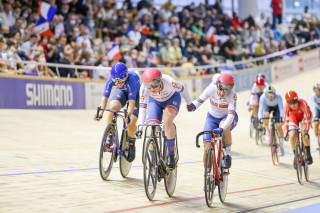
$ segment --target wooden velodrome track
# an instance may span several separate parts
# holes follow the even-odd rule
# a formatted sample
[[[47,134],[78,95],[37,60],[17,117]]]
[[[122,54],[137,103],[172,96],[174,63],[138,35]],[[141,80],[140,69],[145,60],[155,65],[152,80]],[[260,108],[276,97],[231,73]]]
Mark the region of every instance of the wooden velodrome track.
[[[314,205],[320,203],[320,166],[319,153],[315,151],[315,139],[312,129],[310,134],[312,146],[314,163],[310,168],[310,183],[297,184],[296,171],[292,167],[293,156],[289,143],[284,144],[286,155],[280,158],[280,165],[273,166],[270,155],[269,147],[265,145],[256,145],[254,139],[249,138],[249,122],[250,114],[247,110],[248,91],[238,93],[238,106],[239,122],[233,133],[233,140],[232,153],[233,158],[226,203],[221,205],[217,194],[214,198],[213,209],[208,208],[205,203],[203,188],[203,171],[202,158],[203,148],[199,149],[195,148],[195,136],[203,127],[207,109],[207,103],[198,110],[189,114],[183,104],[175,122],[178,129],[178,136],[180,156],[177,187],[173,197],[169,198],[165,192],[163,181],[158,184],[155,201],[151,202],[147,199],[144,192],[141,157],[142,149],[142,140],[137,141],[137,157],[127,178],[121,178],[118,163],[115,164],[108,181],[102,181],[98,169],[98,158],[101,138],[105,123],[105,119],[101,122],[93,122],[94,110],[0,110],[0,212],[122,212],[126,211],[139,212],[239,212],[243,211],[262,212],[276,212]],[[320,68],[274,83],[274,85],[283,98],[287,89],[293,89],[310,104],[313,84],[320,81]]]

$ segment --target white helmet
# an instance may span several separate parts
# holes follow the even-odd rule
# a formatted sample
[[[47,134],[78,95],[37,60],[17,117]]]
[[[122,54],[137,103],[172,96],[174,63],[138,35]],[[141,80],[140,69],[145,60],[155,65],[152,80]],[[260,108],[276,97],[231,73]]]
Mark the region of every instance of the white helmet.
[[[221,74],[217,73],[213,75],[212,80],[212,81],[215,86],[218,78]]]

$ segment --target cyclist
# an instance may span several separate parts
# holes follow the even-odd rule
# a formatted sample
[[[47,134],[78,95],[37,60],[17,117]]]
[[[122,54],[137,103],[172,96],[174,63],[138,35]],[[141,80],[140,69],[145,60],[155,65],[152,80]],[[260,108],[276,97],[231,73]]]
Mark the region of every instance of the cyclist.
[[[258,114],[258,118],[261,125],[263,122],[266,134],[266,141],[270,141],[269,120],[267,119],[261,119],[269,117],[271,112],[273,112],[273,116],[278,117],[280,117],[275,120],[275,124],[277,131],[279,139],[280,148],[280,152],[282,156],[284,155],[283,140],[284,135],[283,132],[282,126],[283,112],[283,104],[281,96],[278,94],[273,86],[269,85],[264,90],[264,94],[260,97],[260,101]]]
[[[256,119],[258,113],[259,105],[259,101],[260,97],[263,93],[265,87],[269,85],[268,84],[265,80],[263,75],[258,75],[257,79],[256,77],[256,82],[254,83],[252,87],[250,96],[249,101],[249,111],[253,110],[253,115]]]
[[[317,149],[319,149],[320,147],[319,130],[320,111],[320,83],[316,83],[313,87],[314,94],[313,94],[311,99],[313,111],[314,116],[313,118],[314,124],[314,128],[315,134],[317,141]]]
[[[210,99],[209,108],[204,128],[204,131],[209,131],[213,130],[214,134],[219,134],[223,133],[225,137],[226,155],[223,160],[222,166],[227,169],[231,167],[231,140],[232,142],[231,132],[237,124],[238,120],[238,116],[236,112],[236,107],[237,95],[233,89],[234,85],[234,80],[232,76],[228,74],[221,74],[218,78],[216,82],[212,82],[203,92],[198,99],[194,101],[195,109],[199,108],[207,99]],[[205,166],[206,154],[208,148],[209,148],[211,141],[211,134],[205,134],[203,138],[204,147],[204,151],[203,160]]]
[[[168,168],[174,170],[175,166],[174,150],[175,144],[176,130],[173,121],[178,114],[181,102],[181,93],[185,100],[187,104],[188,111],[192,110],[196,107],[192,103],[188,92],[184,88],[184,86],[169,76],[161,73],[158,69],[154,68],[150,68],[145,70],[142,76],[142,83],[140,90],[140,112],[138,120],[138,125],[145,123],[145,119],[147,123],[156,123],[160,124],[162,119],[165,127],[165,134],[168,150],[169,155]],[[135,133],[136,138],[141,138],[142,133],[142,129],[138,129]]]
[[[295,153],[295,148],[296,132],[292,131],[288,133],[288,130],[299,127],[299,123],[301,123],[301,128],[304,129],[304,135],[302,138],[303,143],[306,148],[307,152],[307,163],[312,165],[313,161],[310,151],[310,141],[308,132],[309,132],[311,122],[312,114],[310,109],[307,103],[304,99],[300,99],[295,91],[288,91],[285,96],[286,102],[284,109],[284,123],[285,121],[284,131],[286,134],[284,139],[287,141],[289,138],[293,152]],[[294,168],[296,168],[296,160],[294,157]]]
[[[122,110],[120,109],[126,105],[128,101],[128,117],[127,124],[128,122],[129,146],[127,161],[132,162],[135,158],[135,140],[134,133],[136,130],[136,124],[139,112],[139,100],[140,80],[138,75],[134,72],[128,70],[125,64],[119,62],[112,66],[111,71],[111,76],[107,79],[102,99],[101,98],[100,106],[102,109],[106,108],[111,91],[112,87],[116,85],[116,88],[111,99],[110,105],[110,109],[115,110]],[[94,115],[94,120],[98,121],[102,118],[104,110],[101,110],[99,115]],[[113,113],[108,113],[107,122],[111,122],[113,117]],[[107,146],[112,146],[112,141],[107,140]]]

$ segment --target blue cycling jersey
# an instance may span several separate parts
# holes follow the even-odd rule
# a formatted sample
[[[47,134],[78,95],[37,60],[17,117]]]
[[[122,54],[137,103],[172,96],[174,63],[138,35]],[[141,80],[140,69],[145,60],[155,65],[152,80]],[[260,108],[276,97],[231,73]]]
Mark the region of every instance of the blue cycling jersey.
[[[319,97],[315,94],[313,94],[311,100],[313,111],[314,112],[316,112],[316,110],[320,110],[320,97]]]
[[[264,93],[260,98],[259,106],[258,117],[260,119],[263,117],[263,113],[266,106],[269,107],[273,107],[278,106],[280,113],[280,117],[283,117],[284,113],[283,112],[283,104],[281,96],[277,93],[276,94],[274,100],[271,102]]]
[[[126,93],[127,93],[129,101],[130,100],[136,100],[136,96],[139,92],[140,88],[140,79],[138,75],[134,72],[133,71],[129,71],[128,73],[128,77],[123,87],[121,88],[117,88],[122,90]],[[104,97],[109,98],[112,87],[116,85],[115,84],[112,80],[111,75],[107,80],[104,90],[103,95]]]

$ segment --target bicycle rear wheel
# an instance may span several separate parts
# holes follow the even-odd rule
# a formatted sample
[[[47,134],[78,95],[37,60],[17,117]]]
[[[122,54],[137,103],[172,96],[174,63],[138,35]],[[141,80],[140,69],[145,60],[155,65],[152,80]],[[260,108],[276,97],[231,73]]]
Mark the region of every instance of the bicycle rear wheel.
[[[114,142],[113,143],[114,145],[115,133],[115,128],[114,124],[110,123],[109,123],[105,130],[102,138],[100,150],[99,165],[100,175],[103,180],[107,180],[108,176],[109,176],[113,165],[113,161],[115,156],[116,148],[115,146],[107,147],[106,144],[108,137],[112,137],[111,138],[110,140]]]
[[[255,139],[256,145],[259,145],[260,131],[258,128],[255,128]]]
[[[215,184],[215,176],[213,164],[214,164],[214,155],[213,150],[211,146],[209,146],[206,155],[205,170],[204,179],[205,177],[204,183],[205,195],[206,203],[208,207],[211,207],[214,194]]]
[[[157,166],[157,152],[155,139],[151,138],[150,138],[147,143],[146,143],[144,148],[143,165],[144,182],[145,192],[148,199],[151,200],[154,198],[156,190],[158,173]]]
[[[121,149],[123,150],[122,154],[123,153],[120,157],[119,164],[120,168],[120,172],[122,176],[122,177],[126,177],[128,174],[131,168],[132,162],[128,162],[126,158],[128,150],[126,150],[126,144],[128,143],[127,139],[128,140],[127,130],[123,130],[121,140]]]
[[[301,154],[299,145],[299,141],[297,138],[295,145],[295,152],[296,164],[296,168],[298,181],[301,185],[302,183],[302,169]]]
[[[307,156],[306,154],[307,152],[305,147],[303,147],[303,152],[304,156],[303,154],[304,168],[304,172],[306,181],[309,182],[309,168],[307,162],[306,164]]]
[[[177,178],[177,147],[175,147],[175,154],[176,166],[175,168],[171,170],[167,170],[166,175],[165,173],[164,181],[166,192],[170,198],[172,196],[175,190]],[[164,147],[165,151],[165,155],[163,157],[166,161],[165,160],[165,164],[167,164],[168,158],[168,151],[166,143],[165,143]]]
[[[222,162],[221,164],[224,154],[224,152],[222,152],[220,162],[220,176],[221,180],[218,185],[219,195],[220,201],[223,203],[225,201],[227,193],[228,182],[228,178],[229,170],[225,170],[222,166]]]
[[[275,131],[273,128],[270,128],[270,143],[271,153],[273,165],[277,165],[275,164],[279,163],[278,156],[278,147]]]
[[[251,117],[250,121],[250,125],[249,134],[251,139],[253,136],[253,135],[255,128],[253,124],[254,120],[254,118],[252,114]]]

